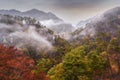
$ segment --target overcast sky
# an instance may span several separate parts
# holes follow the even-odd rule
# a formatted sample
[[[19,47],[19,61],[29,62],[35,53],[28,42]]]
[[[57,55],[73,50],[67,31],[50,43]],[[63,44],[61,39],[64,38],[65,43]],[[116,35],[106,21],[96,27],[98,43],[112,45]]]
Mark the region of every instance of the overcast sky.
[[[91,17],[96,15],[102,13],[107,10],[115,7],[120,5],[120,0],[0,0],[0,9],[15,9],[19,10],[24,11],[34,8],[44,11],[49,12],[51,12],[55,14],[59,17],[66,21],[67,22],[73,23],[74,24],[80,21],[80,20],[84,20]]]

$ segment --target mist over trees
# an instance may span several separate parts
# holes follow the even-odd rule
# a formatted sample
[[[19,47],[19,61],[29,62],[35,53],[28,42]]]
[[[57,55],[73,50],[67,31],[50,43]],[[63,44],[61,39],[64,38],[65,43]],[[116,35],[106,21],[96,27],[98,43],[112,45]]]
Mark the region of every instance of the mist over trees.
[[[81,28],[77,28],[75,31],[70,33],[70,35],[69,39],[66,39],[49,28],[49,29],[45,26],[41,25],[41,23],[37,20],[33,18],[29,17],[14,16],[8,15],[0,15],[0,80],[120,80],[120,21],[119,23],[120,19],[119,17],[120,13],[120,9],[116,8],[112,10],[113,12],[109,11],[105,13],[104,14],[104,19],[101,20],[101,19],[88,23],[85,27]],[[32,10],[35,11],[37,10]]]

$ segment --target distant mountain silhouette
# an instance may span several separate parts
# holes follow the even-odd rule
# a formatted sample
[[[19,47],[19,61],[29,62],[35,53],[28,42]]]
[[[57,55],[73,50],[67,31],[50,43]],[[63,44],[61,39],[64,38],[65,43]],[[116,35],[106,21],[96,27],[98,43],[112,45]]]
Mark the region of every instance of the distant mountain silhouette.
[[[48,12],[41,11],[37,9],[33,9],[23,12],[13,9],[9,9],[11,10],[0,10],[0,14],[7,14],[15,16],[29,17],[31,17],[41,21],[42,20],[49,20],[49,19],[61,21],[63,20],[59,18],[54,14],[50,12],[46,13]]]

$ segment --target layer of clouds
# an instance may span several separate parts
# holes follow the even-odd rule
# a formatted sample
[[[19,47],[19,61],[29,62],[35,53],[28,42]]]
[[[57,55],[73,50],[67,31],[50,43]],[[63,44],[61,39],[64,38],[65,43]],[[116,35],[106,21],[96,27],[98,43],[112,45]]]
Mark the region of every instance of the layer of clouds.
[[[84,8],[82,7],[86,7],[100,4],[106,1],[104,0],[55,0],[55,5],[61,7],[68,8],[72,8],[76,7],[74,8],[79,7],[80,9],[80,7]]]
[[[21,7],[19,6],[24,6],[25,8],[29,6],[30,7],[34,7],[32,6],[37,7],[35,6],[44,7],[42,6],[46,7],[44,6],[49,7],[47,6],[52,7],[64,7],[64,8],[79,7],[80,8],[81,7],[96,6],[100,5],[99,4],[103,5],[101,4],[108,3],[114,3],[112,4],[116,3],[120,3],[120,0],[33,0],[35,1],[31,0],[0,0],[0,6],[3,7],[14,7],[12,6],[16,7],[14,6],[19,7],[17,6]]]

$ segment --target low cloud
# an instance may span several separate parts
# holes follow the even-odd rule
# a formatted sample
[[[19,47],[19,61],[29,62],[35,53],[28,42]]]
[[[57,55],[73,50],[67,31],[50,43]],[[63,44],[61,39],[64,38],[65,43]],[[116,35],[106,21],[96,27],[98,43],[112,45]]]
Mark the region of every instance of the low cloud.
[[[17,47],[18,48],[22,48],[29,47],[27,46],[33,47],[38,50],[43,50],[47,48],[47,50],[51,50],[53,48],[52,43],[47,40],[47,39],[42,36],[44,35],[40,35],[36,30],[35,26],[26,26],[12,25],[0,24],[0,31],[4,31],[2,32],[0,32],[0,38],[1,36],[0,42],[3,43],[7,44],[8,45],[13,45]]]

